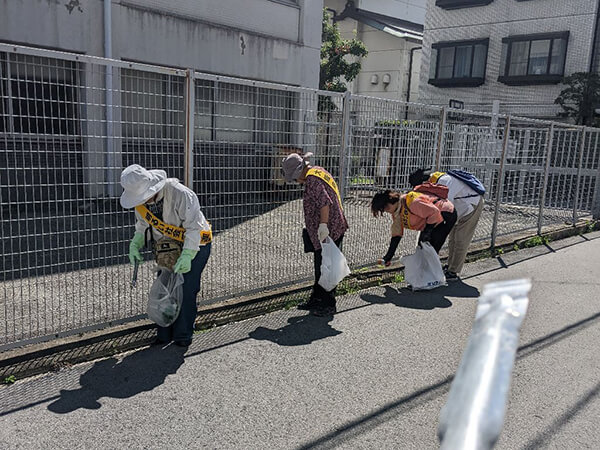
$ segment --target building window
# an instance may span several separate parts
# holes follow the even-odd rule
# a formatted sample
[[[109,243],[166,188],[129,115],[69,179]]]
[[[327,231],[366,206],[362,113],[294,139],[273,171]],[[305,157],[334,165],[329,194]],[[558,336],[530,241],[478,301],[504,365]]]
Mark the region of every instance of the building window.
[[[183,79],[173,76],[130,69],[122,69],[121,73],[122,131],[124,137],[142,139],[183,139],[184,133],[184,121],[183,94],[184,88]]]
[[[195,79],[194,137],[198,141],[211,141],[235,143],[288,143],[292,126],[292,116],[293,94],[285,91],[260,88],[244,84],[227,83],[218,81]],[[129,69],[122,69],[121,76],[123,117],[121,122],[124,137],[140,139],[163,140],[183,140],[185,131],[184,78]]]
[[[280,3],[288,5],[297,6],[298,4],[298,0],[269,0],[276,3]]]
[[[219,141],[238,142],[252,142],[254,137],[255,106],[256,100],[256,89],[251,86],[241,85],[226,83],[219,83],[217,93],[218,95],[215,110],[215,140]]]
[[[429,83],[435,86],[442,87],[460,87],[479,86],[483,84],[485,80],[485,72],[489,39],[434,43],[432,46]]]
[[[555,84],[563,79],[569,31],[565,32],[508,37],[503,39],[499,81],[505,84],[510,85]]]
[[[454,9],[474,7],[478,6],[482,6],[490,4],[494,0],[436,0],[436,6],[445,9]]]
[[[293,97],[291,93],[279,90],[260,88],[246,85],[220,82],[216,84],[214,112],[214,140],[218,141],[265,144],[270,143],[285,144],[289,143],[292,124],[291,118]]]
[[[296,97],[297,93],[273,89],[260,88],[258,91],[258,99],[256,129],[256,142],[263,144],[292,144],[292,132],[294,124],[294,106],[297,101]]]
[[[78,64],[74,62],[49,58],[17,54],[0,53],[0,132],[6,133],[48,135],[79,135],[78,116],[78,93],[79,89]]]

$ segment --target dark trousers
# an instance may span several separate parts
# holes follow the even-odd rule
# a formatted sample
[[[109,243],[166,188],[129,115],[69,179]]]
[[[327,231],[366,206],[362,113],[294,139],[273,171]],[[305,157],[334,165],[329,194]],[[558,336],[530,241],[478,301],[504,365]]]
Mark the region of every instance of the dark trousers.
[[[201,274],[205,267],[209,258],[211,251],[211,243],[202,246],[192,261],[191,270],[187,273],[183,274],[184,279],[183,290],[183,299],[180,312],[178,317],[172,325],[168,327],[158,327],[158,332],[157,336],[158,340],[165,342],[174,341],[186,341],[191,339],[194,331],[194,324],[197,313],[197,305],[196,300],[200,287]]]
[[[311,298],[316,300],[320,300],[327,306],[335,306],[336,301],[335,298],[335,288],[331,291],[326,291],[318,282],[321,276],[322,253],[321,249],[314,251],[314,261],[315,281],[312,293]],[[335,241],[336,246],[341,249],[341,245],[344,237],[343,234],[339,239]]]
[[[434,227],[431,234],[431,238],[430,243],[437,253],[440,251],[457,220],[457,214],[455,209],[452,213],[446,212],[442,212],[441,214],[444,220],[443,222]],[[421,236],[418,241],[421,242]]]

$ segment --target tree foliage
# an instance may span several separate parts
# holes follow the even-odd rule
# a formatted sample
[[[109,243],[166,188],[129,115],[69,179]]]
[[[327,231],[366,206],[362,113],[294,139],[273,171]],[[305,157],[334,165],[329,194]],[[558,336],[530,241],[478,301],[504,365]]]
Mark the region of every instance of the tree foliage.
[[[561,115],[574,118],[577,125],[595,126],[597,122],[594,116],[594,110],[600,107],[600,77],[597,73],[579,72],[566,77],[563,82],[568,87],[561,91],[555,102],[565,111]]]
[[[340,32],[336,23],[330,23],[330,17],[326,9],[323,10],[322,31],[322,42],[320,56],[320,78],[319,85],[320,89],[325,90],[339,92],[345,92],[347,89],[346,82],[350,82],[354,80],[360,72],[361,66],[360,58],[365,57],[368,52],[364,43],[356,39],[347,40],[341,38]],[[346,56],[359,58],[352,61]]]

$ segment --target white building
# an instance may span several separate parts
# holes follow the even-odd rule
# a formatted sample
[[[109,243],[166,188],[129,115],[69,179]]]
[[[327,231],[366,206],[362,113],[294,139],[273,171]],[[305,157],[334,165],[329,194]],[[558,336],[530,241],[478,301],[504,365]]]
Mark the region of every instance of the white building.
[[[555,119],[561,108],[553,102],[564,87],[561,82],[564,76],[577,72],[586,72],[592,69],[597,70],[597,63],[593,63],[599,0],[428,0],[424,35],[419,102],[448,106],[451,100],[463,102],[466,109],[489,111],[494,100],[500,101],[500,111],[505,113]]]
[[[369,53],[362,61],[361,71],[357,78],[350,84],[349,89],[354,94],[401,100],[414,100],[418,93],[421,47],[426,0],[360,0],[355,2],[342,0],[325,0],[325,6],[333,15],[333,19],[338,25],[343,39],[357,38],[365,44]]]

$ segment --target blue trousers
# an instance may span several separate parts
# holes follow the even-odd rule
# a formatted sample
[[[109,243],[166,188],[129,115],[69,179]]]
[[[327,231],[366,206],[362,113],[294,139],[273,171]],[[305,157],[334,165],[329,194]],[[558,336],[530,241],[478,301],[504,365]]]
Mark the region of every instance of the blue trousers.
[[[167,342],[174,341],[186,341],[191,339],[194,331],[194,324],[197,313],[197,305],[196,300],[200,287],[201,275],[208,261],[211,251],[211,243],[200,247],[199,251],[192,261],[191,270],[187,273],[183,274],[184,278],[183,291],[183,300],[179,316],[171,326],[167,327],[158,327],[157,337],[159,341]]]

